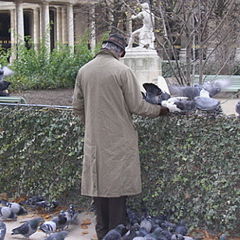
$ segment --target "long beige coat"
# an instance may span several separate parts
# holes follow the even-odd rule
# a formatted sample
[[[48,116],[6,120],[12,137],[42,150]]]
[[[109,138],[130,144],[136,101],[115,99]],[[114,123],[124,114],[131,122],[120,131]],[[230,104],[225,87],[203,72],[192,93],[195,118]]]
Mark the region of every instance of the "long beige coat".
[[[153,105],[148,103],[143,100],[137,81],[133,73],[127,66],[122,63],[111,53],[106,51],[101,51],[95,58],[80,69],[76,79],[73,102],[74,112],[78,114],[85,124],[84,155],[82,177],[81,191],[82,195],[97,197],[117,197],[137,194],[141,192],[141,182],[137,132],[132,121],[131,115],[134,114],[145,116],[155,117],[159,115],[161,107],[157,105]]]

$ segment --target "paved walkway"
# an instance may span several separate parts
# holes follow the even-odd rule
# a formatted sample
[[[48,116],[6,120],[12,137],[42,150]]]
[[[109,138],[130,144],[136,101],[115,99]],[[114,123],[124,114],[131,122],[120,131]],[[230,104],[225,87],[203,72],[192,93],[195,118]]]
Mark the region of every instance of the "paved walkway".
[[[69,240],[97,240],[97,239],[95,231],[95,217],[93,213],[88,213],[84,212],[79,215],[79,225],[71,226],[70,225],[69,231],[70,229],[69,235],[64,239]],[[12,229],[13,229],[23,224],[20,222],[34,218],[39,216],[35,214],[29,214],[25,216],[19,216],[17,221],[5,221],[5,222],[7,228],[7,232],[5,238],[5,240],[20,240],[20,239],[24,240],[25,238],[21,235],[11,235]],[[30,236],[30,240],[43,240],[46,238],[46,234],[39,230],[39,231]]]

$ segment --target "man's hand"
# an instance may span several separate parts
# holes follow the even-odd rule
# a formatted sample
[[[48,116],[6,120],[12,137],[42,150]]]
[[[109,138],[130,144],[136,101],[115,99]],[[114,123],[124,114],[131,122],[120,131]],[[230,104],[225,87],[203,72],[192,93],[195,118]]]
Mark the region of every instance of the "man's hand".
[[[174,103],[175,102],[170,102],[166,100],[164,101],[162,101],[161,104],[162,106],[168,108],[170,112],[181,112],[182,110],[177,107]]]

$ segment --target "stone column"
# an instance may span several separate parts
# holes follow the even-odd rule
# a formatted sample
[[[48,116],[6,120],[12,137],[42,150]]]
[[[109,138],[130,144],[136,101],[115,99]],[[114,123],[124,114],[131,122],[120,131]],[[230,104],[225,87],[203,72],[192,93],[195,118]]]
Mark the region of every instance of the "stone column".
[[[16,11],[17,10],[14,9],[10,10],[10,23],[11,27],[10,25],[11,31],[10,29],[11,33],[11,51],[12,49],[11,53],[10,62],[13,62],[16,58],[16,47],[17,41],[16,36],[17,38],[17,33],[16,16]]]
[[[59,43],[63,42],[62,41],[62,37],[61,30],[62,32],[61,19],[62,21],[61,16],[61,9],[58,7],[56,7],[56,21],[55,28],[55,32],[57,47],[59,47]]]
[[[16,15],[17,31],[17,44],[19,44],[24,41],[24,24],[23,9],[22,2],[21,0],[17,0],[16,3]]]
[[[71,3],[70,2],[67,6],[67,23],[68,39],[68,44],[70,47],[74,47],[74,19],[73,8],[73,4]]]
[[[40,32],[39,25],[40,25],[39,22],[39,12],[37,8],[34,8],[33,11],[33,16],[32,31],[33,40],[34,48],[37,49],[39,45],[40,40],[39,37],[40,39],[39,32]]]
[[[66,9],[63,7],[61,10],[61,24],[62,22],[61,26],[61,30],[62,42],[63,44],[67,44],[67,40],[66,27]]]
[[[41,19],[42,31],[42,37],[44,41],[46,46],[50,53],[50,25],[49,8],[49,3],[47,2],[43,2],[42,5],[42,12],[41,10],[42,14],[40,15],[42,15]]]

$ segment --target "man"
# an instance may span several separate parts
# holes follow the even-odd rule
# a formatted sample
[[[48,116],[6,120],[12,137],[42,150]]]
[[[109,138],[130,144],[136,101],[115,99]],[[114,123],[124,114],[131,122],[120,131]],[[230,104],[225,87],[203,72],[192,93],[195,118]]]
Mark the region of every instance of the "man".
[[[131,69],[119,61],[119,58],[124,56],[126,44],[124,37],[118,34],[112,34],[107,41],[103,41],[103,47],[94,59],[82,67],[79,71],[76,80],[73,101],[73,105],[74,113],[78,114],[83,123],[85,123],[84,155],[81,185],[81,194],[93,197],[94,202],[96,209],[96,230],[98,239],[102,239],[107,232],[119,224],[126,224],[126,196],[135,195],[141,193],[141,186],[140,167],[138,147],[138,136],[131,117],[133,113],[142,116],[156,117],[167,114],[169,110],[168,108],[150,104],[143,99],[138,83]]]

